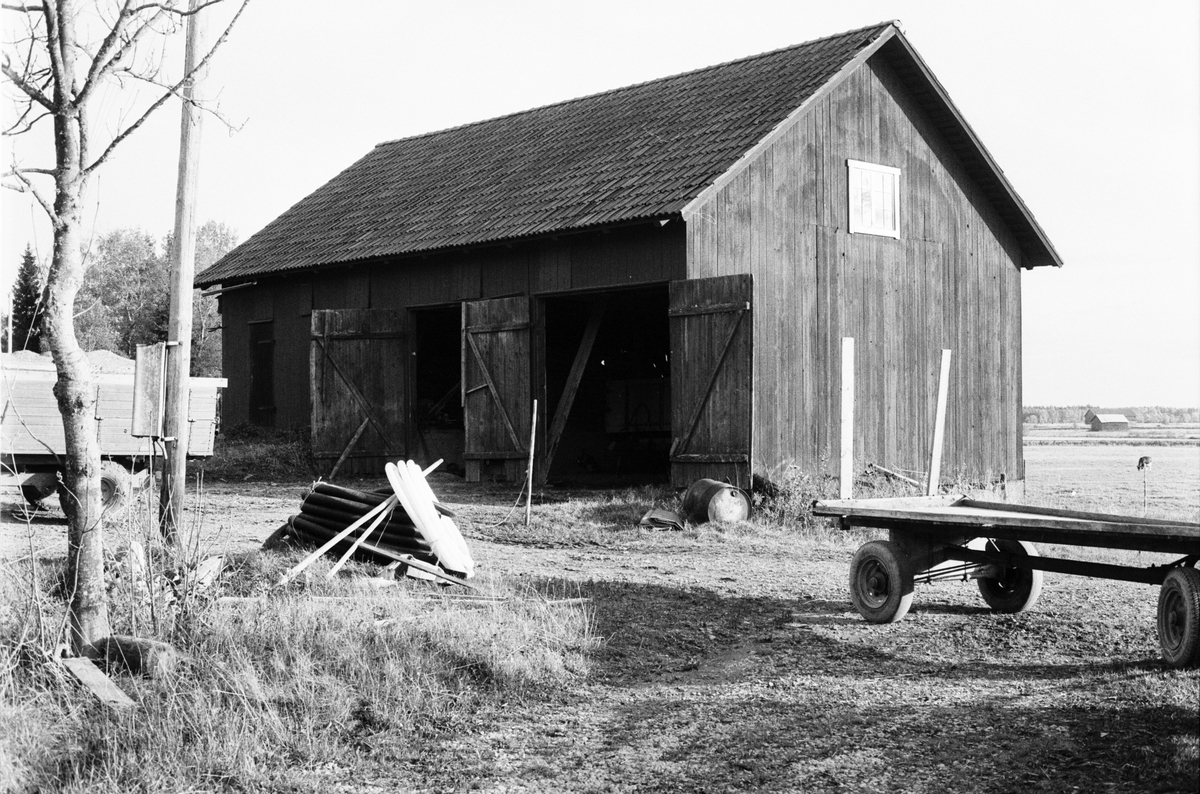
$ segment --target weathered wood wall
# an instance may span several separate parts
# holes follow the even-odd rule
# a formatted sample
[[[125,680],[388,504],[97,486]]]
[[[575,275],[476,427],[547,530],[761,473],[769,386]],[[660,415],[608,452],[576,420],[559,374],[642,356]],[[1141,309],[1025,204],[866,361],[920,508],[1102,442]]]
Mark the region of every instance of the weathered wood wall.
[[[408,454],[407,411],[408,326],[406,312],[391,310],[316,310],[312,312],[309,390],[312,403],[311,451],[321,473],[327,474],[334,469],[348,474],[383,473],[385,463]]]
[[[680,222],[662,226],[652,223],[551,239],[362,265],[338,267],[315,273],[260,279],[255,285],[228,292],[221,297],[223,344],[223,374],[230,382],[223,401],[224,421],[228,426],[250,422],[250,392],[249,323],[268,319],[274,322],[274,363],[275,425],[281,427],[308,427],[311,413],[308,381],[311,314],[313,309],[370,308],[405,309],[520,294],[543,294],[660,283],[685,276],[684,230]]]
[[[856,338],[856,461],[915,471],[925,468],[932,430],[940,349],[954,350],[943,472],[948,476],[1022,478],[1021,401],[1020,249],[925,114],[882,57],[876,56],[823,98],[736,177],[687,217],[688,278],[750,272],[755,277],[755,470],[774,477],[790,462],[807,471],[836,472],[839,431],[839,348],[842,335]],[[847,158],[901,168],[901,239],[848,233]]]

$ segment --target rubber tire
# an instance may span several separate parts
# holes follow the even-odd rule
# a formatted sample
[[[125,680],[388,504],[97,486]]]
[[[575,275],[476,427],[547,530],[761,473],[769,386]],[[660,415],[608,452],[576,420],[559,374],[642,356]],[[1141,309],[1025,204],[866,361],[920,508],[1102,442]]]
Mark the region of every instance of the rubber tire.
[[[890,541],[872,541],[862,545],[855,553],[850,567],[849,582],[851,600],[858,612],[869,622],[882,624],[899,622],[911,608],[913,596],[913,576],[898,546]]]
[[[1005,569],[1005,574],[1002,579],[990,578],[978,578],[977,583],[980,593],[985,601],[993,611],[1006,614],[1014,614],[1024,612],[1033,607],[1040,595],[1043,582],[1043,571],[1010,567]],[[1012,555],[1038,557],[1038,552],[1032,543],[1008,539],[989,540],[988,544],[994,546],[998,551]]]
[[[101,481],[101,502],[102,514],[105,519],[112,519],[121,515],[129,502],[131,494],[131,476],[129,470],[120,463],[110,460],[106,460],[101,463],[100,477]]]
[[[1172,667],[1181,669],[1197,666],[1200,662],[1200,571],[1194,568],[1175,567],[1168,572],[1160,589],[1157,614],[1157,631],[1164,660]]]

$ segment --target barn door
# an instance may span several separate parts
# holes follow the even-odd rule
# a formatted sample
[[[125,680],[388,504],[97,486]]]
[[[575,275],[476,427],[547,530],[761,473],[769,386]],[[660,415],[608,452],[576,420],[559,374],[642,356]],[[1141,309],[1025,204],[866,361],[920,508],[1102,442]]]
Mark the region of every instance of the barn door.
[[[686,487],[699,478],[710,478],[749,488],[751,471],[753,330],[752,325],[752,280],[750,274],[670,282],[669,314],[671,347],[672,407],[672,443],[670,456],[673,486]]]
[[[509,480],[521,480],[526,465],[531,421],[531,330],[529,301],[526,296],[513,297],[463,303],[462,328],[462,375],[465,432],[464,461],[468,481],[477,481],[486,476],[501,476]]]
[[[336,473],[365,474],[382,472],[385,462],[406,456],[407,380],[406,373],[409,356],[405,312],[395,310],[347,309],[339,310],[315,310],[312,314],[310,363],[312,408],[312,450],[318,466],[330,480]]]

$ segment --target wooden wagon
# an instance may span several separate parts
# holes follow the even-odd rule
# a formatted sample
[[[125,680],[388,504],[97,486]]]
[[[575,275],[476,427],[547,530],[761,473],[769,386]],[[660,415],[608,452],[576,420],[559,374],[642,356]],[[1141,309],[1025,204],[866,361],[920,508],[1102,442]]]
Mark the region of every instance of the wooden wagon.
[[[1200,524],[973,500],[959,495],[908,498],[817,501],[813,507],[814,515],[839,518],[842,528],[869,527],[889,530],[889,540],[865,542],[854,555],[849,578],[851,600],[866,620],[884,624],[901,620],[912,604],[914,584],[953,579],[975,579],[985,601],[995,612],[1020,613],[1032,607],[1041,591],[1043,571],[1160,585],[1157,618],[1158,635],[1165,661],[1173,667],[1190,667],[1200,663]],[[1182,555],[1171,563],[1140,567],[1040,556],[1033,543],[1157,552]]]

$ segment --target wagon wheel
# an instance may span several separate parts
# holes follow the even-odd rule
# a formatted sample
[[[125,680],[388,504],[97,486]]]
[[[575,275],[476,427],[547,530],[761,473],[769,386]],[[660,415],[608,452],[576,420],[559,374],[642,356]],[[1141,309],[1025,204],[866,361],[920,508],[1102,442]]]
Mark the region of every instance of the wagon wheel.
[[[855,607],[866,620],[875,623],[893,623],[901,620],[910,609],[913,596],[913,575],[897,545],[889,541],[871,541],[861,546],[855,554],[851,564],[849,579],[851,599]]]
[[[1157,614],[1157,629],[1164,660],[1174,668],[1186,668],[1200,664],[1200,570],[1177,567],[1167,573],[1160,590]]]
[[[131,478],[129,470],[120,463],[110,460],[106,460],[101,463],[100,476],[101,480],[101,503],[102,515],[107,519],[115,518],[123,512],[131,493]]]
[[[1043,579],[1042,571],[1018,567],[1003,567],[1001,577],[985,577],[977,579],[978,588],[985,602],[996,612],[1012,614],[1026,611],[1034,605],[1040,595]],[[1001,553],[1017,556],[1039,556],[1034,545],[1028,542],[1006,539],[988,540],[988,546]]]

